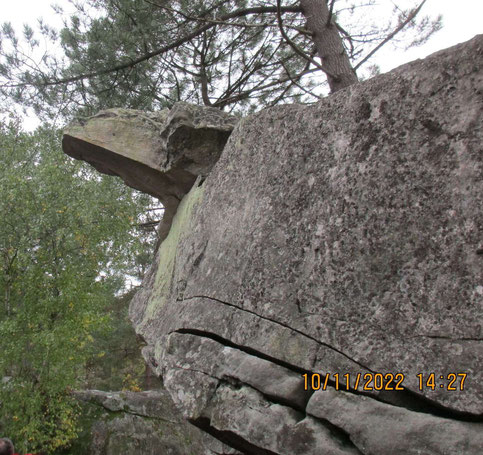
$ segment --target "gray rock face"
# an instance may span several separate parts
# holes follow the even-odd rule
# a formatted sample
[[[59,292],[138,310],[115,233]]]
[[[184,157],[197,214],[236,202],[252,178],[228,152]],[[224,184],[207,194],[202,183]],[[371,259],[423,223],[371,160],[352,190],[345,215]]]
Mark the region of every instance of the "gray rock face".
[[[437,454],[475,454],[480,453],[483,446],[483,433],[481,423],[464,422],[435,416],[425,413],[411,411],[402,407],[389,405],[369,398],[331,389],[324,391],[317,391],[308,403],[307,411],[309,415],[328,420],[351,436],[352,441],[362,452],[377,455],[384,455],[393,453],[416,454],[420,453]]]
[[[284,106],[267,109],[240,122],[232,134],[219,161],[203,184],[193,188],[180,204],[169,235],[159,249],[156,263],[130,310],[136,329],[149,343],[145,353],[186,418],[244,452],[251,453],[475,454],[481,453],[483,398],[483,256],[478,253],[483,246],[483,124],[483,38],[478,39],[413,63],[332,96],[313,106]],[[305,391],[303,373],[330,373],[327,390],[311,394]],[[396,388],[387,373],[402,381],[403,391],[375,390],[375,373],[383,373],[387,389]],[[339,388],[345,390],[345,376],[356,390],[349,394],[335,390],[338,373]],[[427,378],[434,372],[434,391]],[[451,381],[457,390],[448,390]]]
[[[225,446],[215,439],[199,430],[181,419],[168,393],[162,390],[139,392],[106,392],[94,390],[75,391],[76,399],[100,410],[91,425],[91,441],[88,454],[97,455],[215,455],[221,453],[238,454]]]
[[[332,95],[313,106],[292,105],[269,108],[238,122],[218,161],[204,182],[198,181],[180,203],[166,239],[160,245],[156,259],[129,311],[137,332],[147,341],[144,356],[162,380],[186,420],[239,452],[252,455],[335,454],[480,455],[483,449],[483,402],[483,35],[468,42]]]

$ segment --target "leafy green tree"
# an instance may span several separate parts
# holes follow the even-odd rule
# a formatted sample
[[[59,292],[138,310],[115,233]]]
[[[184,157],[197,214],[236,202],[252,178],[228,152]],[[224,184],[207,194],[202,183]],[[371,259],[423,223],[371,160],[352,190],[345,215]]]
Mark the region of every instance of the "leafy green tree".
[[[151,110],[171,105],[180,100],[243,112],[278,103],[297,101],[314,102],[325,92],[325,81],[333,92],[358,81],[357,72],[368,66],[373,55],[388,42],[404,42],[407,47],[422,44],[441,27],[441,19],[420,15],[426,0],[400,0],[391,12],[383,2],[342,0],[236,0],[86,0],[82,2],[69,0],[75,12],[67,14],[57,10],[65,19],[65,27],[58,33],[46,24],[40,26],[41,41],[30,27],[25,27],[22,41],[11,27],[5,23],[0,35],[4,45],[0,52],[0,94],[41,111],[47,109],[53,115],[70,115],[81,110],[85,116],[103,108],[119,106]],[[46,40],[56,46],[60,53],[41,50],[40,43]]]
[[[136,230],[140,209],[145,206],[144,196],[136,194],[115,179],[101,177],[93,173],[87,165],[70,159],[61,152],[59,133],[42,127],[34,133],[22,133],[14,123],[0,125],[0,210],[3,218],[0,227],[0,401],[2,432],[13,438],[19,450],[50,454],[69,445],[77,435],[78,404],[69,396],[69,390],[83,384],[86,363],[91,357],[95,334],[105,334],[110,325],[105,305],[112,305],[125,286],[125,277],[133,274],[134,257],[141,251]]]
[[[83,388],[101,390],[126,390],[136,391],[156,388],[160,386],[160,382],[156,377],[152,377],[151,370],[146,364],[140,353],[145,343],[137,337],[128,315],[129,304],[137,289],[133,288],[129,292],[117,297],[112,301],[107,309],[111,317],[113,330],[108,333],[103,332],[93,335],[94,341],[91,358],[86,362]]]

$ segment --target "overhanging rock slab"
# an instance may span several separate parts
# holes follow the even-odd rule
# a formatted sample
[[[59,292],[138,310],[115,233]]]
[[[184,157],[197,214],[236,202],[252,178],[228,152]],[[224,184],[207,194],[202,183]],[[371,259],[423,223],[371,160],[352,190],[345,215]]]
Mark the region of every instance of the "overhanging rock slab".
[[[226,142],[238,119],[213,108],[196,106],[181,102],[175,104],[171,110],[167,109],[157,112],[147,112],[125,109],[109,109],[87,118],[79,118],[65,128],[62,143],[64,152],[72,157],[86,161],[102,173],[121,177],[128,186],[149,194],[160,199],[166,209],[159,237],[164,238],[168,231],[173,216],[180,201],[189,190],[198,176],[205,177],[217,161]]]

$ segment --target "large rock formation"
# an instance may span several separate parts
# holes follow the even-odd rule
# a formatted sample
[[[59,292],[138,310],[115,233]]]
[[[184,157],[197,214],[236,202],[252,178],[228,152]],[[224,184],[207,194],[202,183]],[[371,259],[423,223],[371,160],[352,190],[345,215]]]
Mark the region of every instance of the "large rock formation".
[[[183,421],[174,407],[168,392],[162,390],[139,392],[106,392],[95,390],[73,392],[75,397],[83,404],[84,423],[89,435],[81,439],[75,446],[70,449],[70,454],[113,455],[214,455],[225,454],[236,455],[240,453],[227,447],[215,439]]]
[[[266,109],[238,122],[218,161],[204,181],[198,179],[178,205],[169,233],[158,249],[156,259],[129,311],[136,330],[146,341],[145,358],[161,378],[178,408],[188,421],[244,454],[362,454],[366,455],[411,454],[482,454],[483,443],[483,125],[483,35],[473,40],[332,95],[313,106],[291,105]],[[111,155],[105,155],[99,167],[109,166]],[[85,141],[76,143],[82,155]]]

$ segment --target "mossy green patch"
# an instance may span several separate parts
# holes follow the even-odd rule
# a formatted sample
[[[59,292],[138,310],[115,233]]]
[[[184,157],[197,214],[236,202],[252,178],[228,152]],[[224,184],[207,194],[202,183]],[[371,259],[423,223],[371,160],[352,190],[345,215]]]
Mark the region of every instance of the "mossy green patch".
[[[158,266],[153,293],[147,306],[144,316],[144,322],[154,317],[157,311],[166,303],[169,293],[173,276],[178,245],[183,235],[190,230],[194,209],[202,200],[204,189],[203,185],[199,186],[195,184],[188,194],[184,197],[179,206],[173,220],[168,236],[161,244],[158,251]]]

